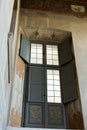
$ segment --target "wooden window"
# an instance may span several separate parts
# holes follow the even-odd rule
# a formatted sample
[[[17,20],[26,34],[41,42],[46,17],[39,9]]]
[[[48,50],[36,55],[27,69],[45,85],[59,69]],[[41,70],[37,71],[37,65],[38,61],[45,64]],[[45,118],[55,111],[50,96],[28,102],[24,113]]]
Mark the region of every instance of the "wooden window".
[[[27,64],[27,71],[25,76],[27,81],[26,82],[25,87],[26,89],[24,101],[25,106],[24,113],[24,122],[23,126],[33,127],[62,128],[66,128],[66,124],[65,109],[64,105],[77,99],[77,86],[75,70],[74,57],[72,43],[71,37],[68,38],[68,39],[61,43],[53,42],[55,43],[41,41],[28,40],[26,37],[22,36],[20,52],[20,55],[22,58]],[[36,111],[35,112],[34,115],[32,115],[32,109]],[[38,110],[38,114],[35,118],[36,113],[37,109]]]

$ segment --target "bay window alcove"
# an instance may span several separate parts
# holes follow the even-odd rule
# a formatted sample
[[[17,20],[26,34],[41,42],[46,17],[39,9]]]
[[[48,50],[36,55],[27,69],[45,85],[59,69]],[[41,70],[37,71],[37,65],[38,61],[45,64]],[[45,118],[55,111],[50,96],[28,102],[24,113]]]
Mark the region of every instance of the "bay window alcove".
[[[23,105],[22,126],[26,127],[30,127],[57,128],[67,128],[68,120],[67,121],[66,106],[67,104],[77,99],[78,98],[77,89],[77,84],[75,67],[74,60],[75,62],[73,51],[73,47],[71,37],[69,37],[65,40],[63,42],[51,41],[46,41],[30,40],[25,36],[22,35],[21,38],[20,55],[23,60],[24,60],[26,65],[25,70],[25,79],[24,88]]]

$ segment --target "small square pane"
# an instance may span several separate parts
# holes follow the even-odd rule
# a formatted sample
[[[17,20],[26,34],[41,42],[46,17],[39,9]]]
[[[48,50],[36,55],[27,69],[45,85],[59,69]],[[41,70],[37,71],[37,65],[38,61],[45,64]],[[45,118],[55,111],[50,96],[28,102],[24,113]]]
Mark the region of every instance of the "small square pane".
[[[48,92],[50,90],[52,90],[54,89],[53,85],[47,85]]]
[[[61,97],[55,97],[55,103],[61,103]]]
[[[37,59],[37,63],[40,64],[42,64],[42,59]]]
[[[31,53],[31,58],[35,58],[36,60],[36,54],[34,52],[32,55]]]
[[[56,60],[58,60],[58,55],[53,55],[53,59]]]
[[[52,64],[52,60],[47,60],[47,64]]]
[[[36,44],[31,44],[31,49],[34,48],[36,48]]]
[[[54,54],[58,55],[58,51],[56,50],[57,51],[53,50],[53,54]]]
[[[53,74],[53,70],[47,70],[47,75],[52,75]]]
[[[37,51],[37,53],[42,53],[42,49],[38,48]]]
[[[53,65],[58,65],[58,60],[53,60]]]
[[[48,102],[54,102],[54,97],[48,97]]]
[[[60,98],[61,94],[60,96],[60,91],[55,91],[55,96],[59,96]]]
[[[48,91],[48,97],[51,96],[55,97],[54,96],[54,91]]]
[[[31,59],[31,63],[36,63],[36,59]]]
[[[33,49],[31,49],[31,54],[34,53],[36,53],[36,49],[31,48]]]
[[[54,80],[54,85],[60,85],[60,81],[56,80]]]
[[[42,60],[42,54],[37,54],[37,58],[41,58]]]
[[[53,84],[53,80],[47,80],[47,84]]]
[[[52,79],[53,81],[53,75],[47,75],[47,79]]]
[[[60,86],[54,86],[54,90],[60,91]]]
[[[50,54],[52,54],[52,50],[50,49],[48,50],[47,51],[47,55]]]
[[[50,54],[51,55],[47,55],[47,59],[52,59],[52,55]]]
[[[57,70],[52,71],[54,72],[54,75],[59,75],[59,71]]]
[[[60,79],[59,75],[54,75],[54,80],[59,80]]]

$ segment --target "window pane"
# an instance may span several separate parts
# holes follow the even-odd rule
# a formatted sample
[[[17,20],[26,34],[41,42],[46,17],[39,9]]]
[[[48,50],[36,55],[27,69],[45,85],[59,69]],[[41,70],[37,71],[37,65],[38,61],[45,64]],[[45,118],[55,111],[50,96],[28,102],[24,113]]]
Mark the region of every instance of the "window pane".
[[[50,96],[54,96],[54,91],[48,91],[48,98]]]
[[[54,84],[54,90],[60,91],[60,86],[55,86]]]
[[[31,48],[31,54],[34,53],[36,53],[36,48]]]
[[[42,44],[33,44],[32,42],[31,47],[31,54],[30,63],[42,64],[43,62],[43,51]]]
[[[57,60],[53,60],[53,65],[58,65],[58,61]]]
[[[59,75],[60,77],[59,73],[59,70],[47,70],[47,96],[48,102],[60,103],[61,101],[61,97],[60,84]]]
[[[46,45],[46,54],[47,60],[47,64],[52,65],[58,65],[59,64],[58,57],[58,52],[57,45]]]
[[[37,63],[40,64],[42,64],[42,59],[37,59]]]
[[[37,54],[37,59],[40,58],[42,58],[42,54]]]
[[[31,44],[31,49],[34,48],[36,48],[36,44]]]
[[[49,90],[54,90],[53,85],[48,85],[47,88]]]
[[[47,55],[47,59],[52,59],[52,55],[50,54],[51,55]]]
[[[48,102],[54,102],[54,97],[48,97]]]
[[[53,79],[53,75],[47,75],[47,79]]]
[[[31,56],[31,58],[35,58],[36,60],[36,54],[34,52]]]
[[[47,70],[47,75],[53,74],[53,70]]]
[[[53,71],[54,75],[59,75],[59,71],[57,70],[55,70]]]
[[[53,64],[52,61],[53,60],[47,60],[47,64]]]
[[[56,80],[54,80],[54,85],[60,85],[60,81]]]
[[[31,62],[32,63],[36,63],[36,59],[33,59],[32,57]]]
[[[59,75],[54,75],[54,79],[56,80],[60,80]]]
[[[55,91],[55,98],[56,96],[60,97],[61,95],[60,96],[60,91]]]
[[[55,103],[61,103],[61,98],[59,97],[55,97]]]
[[[48,79],[47,84],[53,84],[53,80],[49,80]]]

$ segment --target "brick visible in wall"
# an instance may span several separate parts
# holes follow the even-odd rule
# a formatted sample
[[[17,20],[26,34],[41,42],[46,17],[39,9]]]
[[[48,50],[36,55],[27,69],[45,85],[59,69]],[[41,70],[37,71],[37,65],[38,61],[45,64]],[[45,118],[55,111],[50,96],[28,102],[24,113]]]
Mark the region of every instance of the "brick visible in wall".
[[[17,59],[16,68],[16,72],[19,76],[21,78],[25,77],[24,76],[25,65],[22,59],[18,56]]]
[[[10,116],[9,125],[12,126],[16,126],[14,127],[18,126],[17,127],[20,126],[21,126],[21,115],[18,111],[13,108],[11,111]]]

